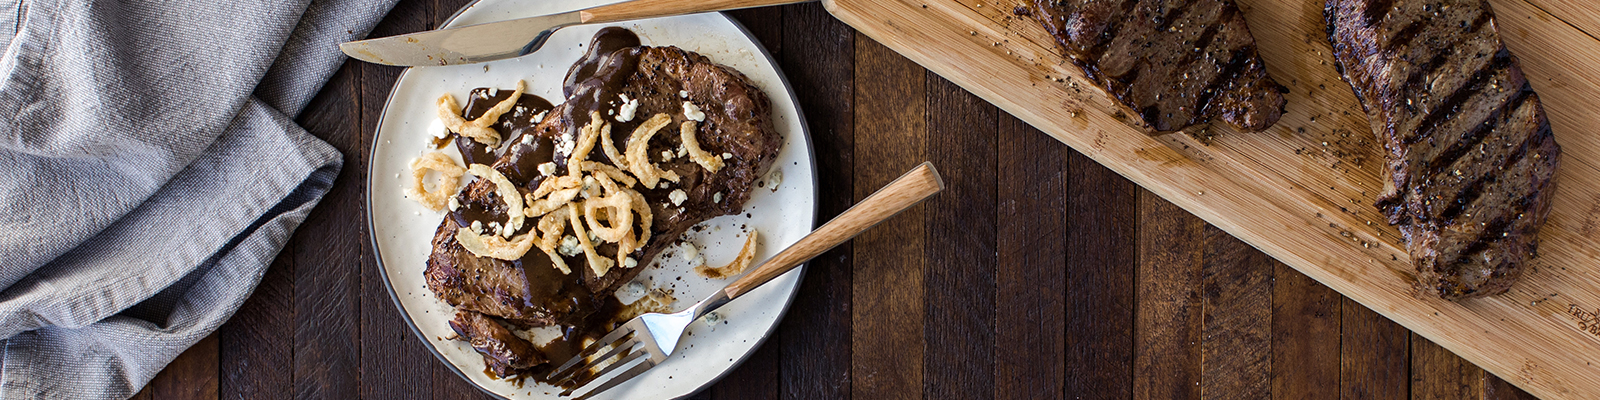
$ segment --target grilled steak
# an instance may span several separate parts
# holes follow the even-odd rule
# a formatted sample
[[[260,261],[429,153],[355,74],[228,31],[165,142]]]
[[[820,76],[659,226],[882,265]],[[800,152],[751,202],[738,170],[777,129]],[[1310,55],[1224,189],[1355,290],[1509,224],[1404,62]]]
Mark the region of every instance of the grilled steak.
[[[641,47],[636,36],[622,28],[606,28],[596,35],[588,53],[570,72],[564,90],[570,99],[545,113],[540,121],[533,112],[506,112],[493,127],[508,139],[491,167],[505,175],[524,194],[532,192],[545,178],[538,165],[554,162],[558,176],[566,171],[571,149],[556,144],[573,142],[594,111],[612,124],[611,136],[619,149],[625,148],[632,130],[653,115],[665,113],[673,117],[670,126],[650,139],[648,154],[656,166],[681,176],[680,182],[651,188],[633,185],[652,209],[651,240],[630,255],[640,262],[635,266],[617,265],[598,277],[586,264],[583,254],[562,257],[573,273],[564,274],[555,268],[547,255],[536,248],[515,262],[473,255],[454,239],[459,227],[507,220],[505,205],[487,178],[471,182],[456,198],[460,206],[444,218],[432,242],[432,250],[425,273],[430,290],[468,316],[482,314],[521,327],[547,326],[588,327],[595,311],[607,307],[617,289],[637,276],[655,256],[694,225],[711,218],[740,212],[755,184],[776,157],[783,140],[772,125],[769,99],[740,72],[713,63],[701,55],[671,47]],[[656,155],[681,147],[678,125],[686,121],[685,101],[698,106],[704,115],[696,130],[696,138],[703,150],[722,157],[724,166],[713,174],[684,155],[665,159]],[[469,121],[510,95],[512,90],[475,89],[463,113]],[[493,370],[514,373],[539,364],[513,353],[480,349]],[[482,335],[493,330],[456,330],[469,341],[505,342]],[[638,102],[632,120],[622,121],[623,96]],[[611,164],[597,147],[587,160]],[[608,256],[617,252],[615,244],[600,244],[597,249]],[[481,144],[458,144],[462,151],[484,151]],[[567,328],[569,339],[575,342],[588,333]],[[673,202],[671,192],[683,190],[682,202]],[[536,228],[528,222],[516,235]]]
[[[450,326],[460,337],[469,341],[474,348],[488,360],[493,362],[486,362],[489,371],[500,377],[514,376],[517,372],[547,362],[531,342],[514,335],[509,329],[482,314],[468,311],[458,311],[454,319],[449,322]]]
[[[1263,131],[1279,120],[1285,101],[1281,92],[1286,90],[1268,75],[1241,13],[1230,0],[1163,1],[1159,0],[1033,0],[1033,13],[1064,49],[1065,55],[1092,80],[1142,121],[1141,127],[1163,134],[1205,124],[1218,117],[1243,131]]]
[[[1490,6],[1482,0],[1329,0],[1324,12],[1338,67],[1359,98],[1386,156],[1385,187],[1376,205],[1401,230],[1414,263],[1418,291],[1451,300],[1503,293],[1517,278],[1525,261],[1534,255],[1538,231],[1548,212],[1560,152],[1538,99],[1513,57],[1500,43]]]

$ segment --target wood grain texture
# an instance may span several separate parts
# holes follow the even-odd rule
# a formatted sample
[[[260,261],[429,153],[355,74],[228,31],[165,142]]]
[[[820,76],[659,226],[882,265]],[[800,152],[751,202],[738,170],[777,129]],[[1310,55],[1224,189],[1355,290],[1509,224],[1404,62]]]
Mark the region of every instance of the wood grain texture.
[[[746,360],[724,379],[718,382],[706,392],[711,399],[724,400],[771,400],[780,398],[780,392],[777,383],[780,362],[779,345],[769,340],[761,346]]]
[[[1036,112],[1007,115],[901,57],[831,18],[814,4],[744,10],[733,13],[774,55],[799,96],[816,144],[823,219],[838,214],[911,163],[933,158],[943,172],[963,171],[962,198],[900,216],[878,235],[860,238],[812,263],[795,304],[773,337],[734,372],[695,399],[980,398],[1260,398],[1264,372],[1270,399],[1391,399],[1460,394],[1486,399],[1532,399],[1510,382],[1476,370],[1441,347],[1425,347],[1402,327],[1296,270],[1218,233],[1218,228],[1237,233],[1237,224],[1209,226],[1184,210],[1212,219],[1216,213],[1159,199],[1173,190],[1144,191],[1122,174],[1147,183],[1152,175],[1098,164],[1121,154],[1145,167],[1173,168],[1166,181],[1191,182],[1189,199],[1259,206],[1261,214],[1282,211],[1281,204],[1244,202],[1193,169],[1229,167],[1225,162],[1188,159],[1249,147],[1232,137],[1210,148],[1185,149],[1192,142],[1125,142],[1092,106],[1093,98],[1046,98],[1066,110],[1042,125]],[[368,260],[361,185],[373,109],[382,105],[397,69],[350,64],[332,80],[298,122],[343,150],[347,164],[337,186],[274,262],[256,292],[216,338],[217,399],[326,398],[489,399],[432,357],[408,334]],[[1571,112],[1575,104],[1596,87],[1585,53],[1522,59],[1558,123],[1558,135],[1575,126],[1600,126],[1600,113]],[[1537,0],[1522,5],[1496,0],[1497,10],[1523,19],[1500,21],[1513,48],[1551,46],[1540,41],[1588,35],[1578,29],[1553,33],[1544,25],[1574,21],[1569,27],[1585,27],[1593,21],[1549,16],[1593,8],[1571,0]],[[1286,140],[1341,138],[1334,126],[1308,108],[1353,106],[1341,82],[1292,81],[1290,121],[1308,133],[1275,133]],[[1005,17],[1009,3],[990,1],[982,8],[951,9],[949,3],[883,2],[907,13],[879,15],[879,22],[901,21],[926,13],[959,13],[968,24],[991,20],[1008,30],[1037,29],[1023,20]],[[434,27],[468,0],[402,0],[378,31],[397,32]],[[1026,34],[1007,36],[975,29],[951,36],[991,51],[984,71],[1002,74],[1004,52],[1032,49]],[[1319,18],[1314,2],[1273,4],[1244,0],[1252,24],[1265,12],[1302,22]],[[162,398],[155,393],[196,363],[178,361],[134,398]],[[1274,72],[1319,69],[1321,61],[1274,55],[1267,62]],[[924,355],[900,360],[868,344],[915,342]],[[1054,141],[1064,128],[1092,135],[1080,153]],[[1286,35],[1280,24],[1265,24],[1257,34],[1283,48],[1285,40],[1320,40]],[[1331,197],[1309,215],[1333,215],[1361,205]],[[1275,232],[1319,232],[1348,241],[1320,219],[1316,224],[1292,225]],[[922,275],[903,275],[898,288],[866,269],[914,269]],[[911,333],[884,328],[907,318],[874,307],[914,312]],[[1061,91],[1071,87],[1039,76],[1028,84]],[[1563,292],[1540,305],[1564,309],[1572,296]],[[1316,185],[1244,174],[1312,192]],[[1303,156],[1328,168],[1337,160],[1319,152]],[[1581,222],[1556,229],[1587,235]],[[866,290],[892,290],[898,297],[872,297]],[[992,101],[993,91],[972,92]]]
[[[1409,333],[1403,328],[1348,298],[1342,302],[1340,382],[1343,399],[1404,399],[1408,397],[1409,385]]]
[[[390,298],[385,273],[376,265],[376,254],[366,253],[360,260],[360,292],[357,347],[360,353],[359,366],[359,395],[364,398],[401,398],[416,393],[432,392],[434,357],[407,325],[399,309]],[[360,131],[373,135],[383,112],[384,99],[403,69],[360,62],[359,102]],[[400,3],[368,36],[387,36],[428,29],[443,23],[435,7],[440,6],[447,10],[456,9],[446,4],[434,4],[427,2]],[[347,160],[346,168],[359,167],[362,182],[366,181],[366,160],[354,165]],[[397,287],[393,290],[405,292],[423,289]]]
[[[1201,398],[1201,373],[1202,305],[1201,290],[1204,247],[1204,223],[1176,206],[1141,189],[1138,196],[1139,221],[1137,267],[1137,297],[1134,345],[1133,398],[1160,399]]]
[[[1409,335],[1411,364],[1410,371],[1410,399],[1417,400],[1472,399],[1483,397],[1483,370],[1469,363],[1430,341],[1414,333]]]
[[[825,221],[846,210],[853,200],[853,173],[853,64],[855,32],[830,16],[817,3],[781,6],[784,42],[778,49],[769,49],[789,80],[808,83],[794,86],[796,100],[804,111],[816,158],[818,186],[824,188],[818,201],[818,221]],[[848,398],[851,387],[850,365],[852,244],[847,243],[809,262],[798,293],[775,338],[783,355],[779,385],[786,400],[839,399]]]
[[[1126,399],[1132,397],[1136,290],[1136,268],[1139,222],[1139,189],[1133,184],[1078,152],[1067,150],[1069,174],[1065,233],[1067,237],[1065,333],[1065,395],[1074,399]]]
[[[1508,47],[1516,54],[1544,102],[1564,156],[1552,214],[1541,235],[1540,255],[1515,289],[1503,296],[1460,303],[1413,297],[1405,275],[1412,268],[1393,228],[1383,223],[1372,203],[1379,190],[1379,156],[1358,103],[1331,65],[1318,1],[1239,0],[1270,73],[1290,89],[1283,119],[1266,133],[1243,134],[1215,126],[1220,137],[1206,145],[1182,134],[1151,138],[1113,118],[1107,95],[1086,83],[1080,70],[1061,59],[1054,42],[1035,21],[1012,13],[1019,0],[835,0],[825,3],[836,16],[889,47],[1006,110],[1151,191],[1298,270],[1520,386],[1549,397],[1600,397],[1600,367],[1584,361],[1600,353],[1600,337],[1584,331],[1567,311],[1600,308],[1600,227],[1600,149],[1600,136],[1585,134],[1600,124],[1600,104],[1591,100],[1600,90],[1600,64],[1590,61],[1600,54],[1600,40],[1557,17],[1529,0],[1491,0]],[[1566,1],[1558,4],[1595,11],[1600,5]],[[1566,12],[1575,18],[1587,12]],[[1540,301],[1556,295],[1561,301]]]
[[[288,369],[292,364],[293,332],[292,328],[294,259],[292,247],[286,247],[277,256],[264,274],[262,281],[233,317],[218,330],[220,375],[219,398],[225,400],[282,400],[292,398],[292,376]]]
[[[159,373],[147,387],[151,399],[191,400],[214,399],[219,398],[219,342],[218,335],[212,334],[185,351],[170,363],[167,368]]]
[[[1271,316],[1272,363],[1271,368],[1271,393],[1274,398],[1315,400],[1340,398],[1340,338],[1342,295],[1281,263],[1273,262],[1273,294]],[[1401,360],[1387,360],[1391,363]]]
[[[1484,373],[1483,400],[1532,400],[1536,398],[1530,394],[1491,374]]]
[[[299,228],[300,233],[290,239],[295,265],[294,272],[292,392],[296,398],[353,398],[358,396],[360,365],[359,341],[360,281],[363,258],[371,256],[363,207],[367,149],[371,134],[361,129],[359,103],[347,101],[360,95],[359,65],[347,63],[312,101],[297,122],[314,135],[338,149],[344,157],[344,164],[332,187]]]
[[[995,164],[997,123],[1000,114],[996,108],[948,81],[928,73],[927,82],[928,108],[944,111],[928,115],[928,158],[938,166],[945,177],[946,191],[925,203],[927,243],[936,244],[926,248],[924,351],[924,395],[929,398],[980,398],[994,395],[994,340],[996,215],[993,211],[967,206],[971,204],[996,204],[996,173]]]
[[[926,217],[925,207],[918,206],[855,239],[852,284],[851,348],[852,398],[877,399],[923,399],[923,364],[906,360],[923,360],[925,250],[927,246],[924,224]],[[854,103],[855,108],[854,131],[864,139],[855,141],[854,197],[861,199],[896,178],[897,174],[927,160],[925,150],[927,138],[925,70],[870,39],[857,35],[855,40]]]
[[[495,399],[495,397],[482,391],[465,379],[457,375],[441,362],[435,359],[432,363],[431,373],[431,396],[427,396],[432,400],[464,400]],[[418,393],[416,397],[425,397]]]
[[[1201,332],[1201,393],[1205,398],[1228,399],[1255,399],[1268,397],[1271,344],[1271,313],[1274,260],[1214,227],[1208,225],[1203,233],[1205,250],[1203,257],[1201,285],[1201,305],[1203,314]]]
[[[586,9],[581,12],[581,20],[586,23],[601,23],[705,12],[789,4],[807,0],[632,0],[624,4],[613,4]]]
[[[1068,151],[1041,133],[1009,115],[1003,114],[999,117],[997,164],[997,217],[995,283],[995,399],[1064,399],[1066,339],[1067,251],[1066,186],[1070,167],[1067,162]]]

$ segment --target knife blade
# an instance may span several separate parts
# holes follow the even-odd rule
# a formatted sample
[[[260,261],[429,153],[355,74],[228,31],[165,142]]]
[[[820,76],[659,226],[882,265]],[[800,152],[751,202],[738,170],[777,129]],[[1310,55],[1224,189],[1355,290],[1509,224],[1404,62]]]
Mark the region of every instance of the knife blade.
[[[555,31],[563,27],[581,24],[614,22],[694,13],[806,2],[811,0],[634,0],[575,11],[415,33],[388,37],[340,43],[340,50],[351,57],[372,63],[397,66],[427,66],[469,64],[517,57],[537,51]]]
[[[354,58],[371,63],[398,66],[419,66],[468,64],[516,57],[536,51],[558,28],[584,23],[580,10],[565,13],[525,18],[446,29],[435,30],[395,36],[342,43],[339,50]]]

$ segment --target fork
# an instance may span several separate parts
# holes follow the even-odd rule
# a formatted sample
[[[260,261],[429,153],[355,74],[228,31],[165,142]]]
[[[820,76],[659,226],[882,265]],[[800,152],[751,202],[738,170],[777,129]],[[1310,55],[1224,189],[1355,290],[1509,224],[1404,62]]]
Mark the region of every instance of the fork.
[[[549,381],[569,388],[560,395],[569,396],[576,390],[598,383],[595,387],[577,398],[587,399],[637,376],[664,361],[672,354],[690,324],[731,301],[765,283],[943,190],[945,184],[931,163],[925,162],[895,180],[735,281],[685,310],[672,314],[650,313],[638,316],[618,327],[571,358],[551,373]],[[596,380],[631,365],[628,369],[605,380]],[[616,358],[597,373],[592,369]],[[610,349],[600,357],[591,357],[605,349]]]

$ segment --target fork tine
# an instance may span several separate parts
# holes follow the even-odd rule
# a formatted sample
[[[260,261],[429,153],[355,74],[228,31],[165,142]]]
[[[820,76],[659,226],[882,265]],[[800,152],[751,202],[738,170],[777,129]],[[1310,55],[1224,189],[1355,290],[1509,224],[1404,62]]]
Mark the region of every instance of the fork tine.
[[[625,365],[629,364],[643,356],[647,356],[650,353],[644,349],[629,354],[622,359],[608,366],[601,371],[586,375],[582,375],[575,378],[579,381],[574,382],[572,386],[561,394],[563,396],[569,395],[574,391],[584,387],[592,383],[597,379],[606,375]]]
[[[613,330],[601,339],[586,347],[563,364],[549,375],[550,380],[558,382],[561,381],[554,379],[557,375],[562,374],[581,363],[590,356],[621,338],[625,335],[635,332],[637,317]]]
[[[655,357],[649,357],[629,370],[620,374],[614,378],[604,382],[595,388],[576,398],[573,400],[586,400],[600,393],[626,382],[643,373],[647,370],[658,364]]]
[[[636,346],[640,344],[638,335],[633,335],[627,340],[612,346],[611,350],[602,356],[594,358],[590,358],[583,366],[570,369],[562,373],[558,380],[553,374],[551,381],[555,382],[559,384],[576,377],[578,373],[589,370],[623,353],[631,350]]]

